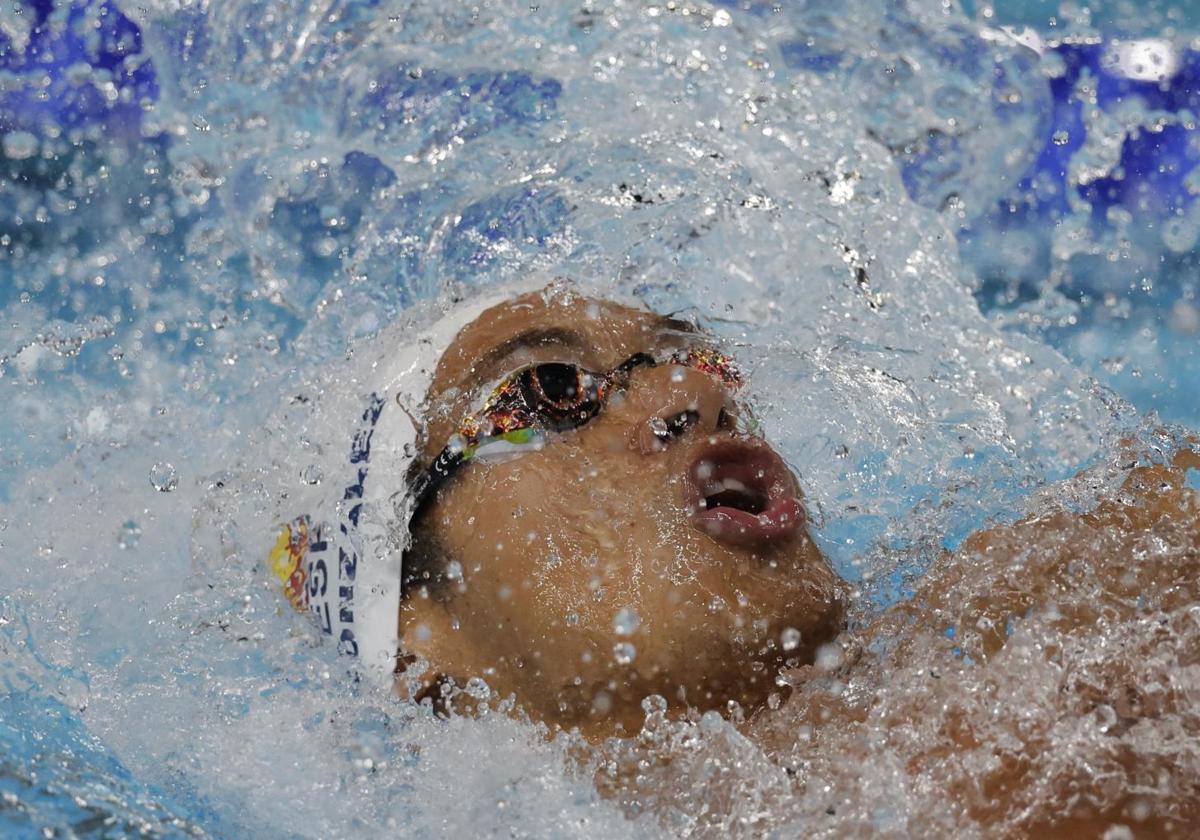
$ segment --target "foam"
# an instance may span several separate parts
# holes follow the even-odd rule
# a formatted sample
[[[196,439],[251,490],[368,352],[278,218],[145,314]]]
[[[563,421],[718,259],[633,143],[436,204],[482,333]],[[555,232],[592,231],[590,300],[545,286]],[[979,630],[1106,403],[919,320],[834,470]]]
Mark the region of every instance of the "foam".
[[[1018,517],[1035,489],[1091,463],[1109,463],[1123,435],[1148,433],[1130,406],[1035,338],[1004,332],[980,313],[948,218],[911,202],[891,152],[867,131],[894,118],[832,76],[787,63],[782,45],[802,42],[813,19],[733,6],[619,4],[584,15],[577,3],[480,4],[477,13],[420,2],[393,16],[353,3],[329,11],[232,1],[206,8],[154,2],[138,20],[161,93],[130,130],[62,151],[71,179],[18,194],[21,212],[54,209],[2,264],[0,355],[5,422],[0,425],[0,570],[41,657],[31,682],[3,685],[3,704],[19,690],[54,697],[156,796],[172,797],[182,818],[221,836],[347,836],[497,831],[529,836],[604,836],[638,834],[983,833],[987,821],[1022,829],[1024,814],[988,816],[980,786],[1001,760],[984,748],[940,754],[949,730],[968,713],[1048,779],[1078,788],[1088,761],[1108,769],[1114,743],[1156,768],[1192,760],[1172,733],[1191,733],[1195,717],[1184,702],[1110,740],[1096,734],[1097,705],[1057,715],[1056,693],[1126,666],[1136,682],[1195,700],[1191,657],[1197,640],[1186,608],[1164,609],[1166,642],[1151,621],[1064,639],[1041,617],[1022,622],[1005,652],[982,667],[949,652],[943,625],[913,637],[902,667],[882,658],[849,685],[830,673],[779,710],[768,750],[714,717],[697,725],[656,722],[637,744],[579,758],[580,746],[503,715],[448,721],[350,682],[336,653],[257,571],[257,557],[190,540],[192,515],[255,433],[280,435],[272,466],[302,473],[321,442],[279,412],[295,384],[321,380],[355,344],[394,322],[417,329],[457,299],[541,270],[570,275],[591,292],[639,298],[662,310],[683,310],[740,346],[759,417],[803,481],[824,547],[863,593],[854,619],[865,624],[914,585],[939,552],[988,519]],[[893,53],[904,53],[948,19],[961,48],[978,26],[940,11],[892,11]],[[991,64],[953,71],[931,46],[919,90],[992,91]],[[1005,126],[996,114],[971,107],[979,160],[988,160]],[[389,111],[363,89],[374,78],[414,88],[409,112]],[[864,719],[834,729],[810,718],[823,701],[853,707]],[[876,3],[838,6],[849,31],[876,31]],[[597,793],[619,764],[645,776],[614,802]],[[1159,566],[1182,557],[1166,531],[1137,549]],[[1013,72],[1039,72],[1004,38],[989,42]],[[232,491],[248,510],[262,504],[262,483],[252,475]],[[1036,646],[1073,644],[1071,670],[1045,661]],[[178,484],[160,493],[149,478],[158,462],[172,464]],[[1152,804],[1174,795],[1154,778],[1143,780]],[[470,66],[469,97],[443,80]]]

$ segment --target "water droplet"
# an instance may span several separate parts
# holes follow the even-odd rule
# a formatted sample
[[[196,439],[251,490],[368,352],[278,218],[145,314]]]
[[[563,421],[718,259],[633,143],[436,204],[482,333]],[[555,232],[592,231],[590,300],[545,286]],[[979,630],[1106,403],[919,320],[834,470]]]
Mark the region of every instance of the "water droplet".
[[[315,464],[310,464],[301,472],[301,477],[305,484],[312,485],[319,485],[323,479],[323,471],[319,465]]]
[[[138,543],[142,530],[138,524],[132,520],[127,520],[121,527],[118,533],[118,547],[122,549],[133,549]]]
[[[842,650],[838,645],[831,643],[822,646],[818,649],[814,664],[819,671],[827,672],[837,669],[842,663]]]
[[[1200,331],[1200,309],[1184,300],[1177,300],[1172,307],[1169,322],[1172,329],[1185,334],[1194,334]]]
[[[63,699],[66,705],[76,711],[81,712],[86,711],[90,698],[90,690],[85,681],[73,675],[64,675],[59,682],[57,689],[58,693]]]
[[[178,474],[173,465],[168,462],[157,462],[151,468],[149,474],[149,480],[152,486],[160,492],[171,492],[175,490],[178,484]]]
[[[781,644],[784,651],[789,652],[794,650],[801,644],[801,635],[800,631],[792,627],[786,627],[781,634]]]
[[[461,580],[463,576],[461,564],[458,561],[452,560],[447,563],[445,575],[447,579],[455,581]]]
[[[665,698],[656,694],[647,696],[642,700],[641,705],[647,716],[654,714],[664,714],[668,708],[668,704]]]
[[[1163,225],[1161,231],[1161,237],[1167,248],[1178,253],[1186,253],[1194,248],[1200,235],[1200,219],[1194,211],[1185,217],[1168,219]]]
[[[648,422],[650,428],[655,437],[661,440],[667,440],[670,436],[669,428],[665,420],[656,416],[651,418]]]
[[[478,700],[485,700],[490,697],[491,691],[486,681],[479,677],[472,677],[467,682],[464,690],[470,696]]]
[[[613,652],[615,660],[618,664],[625,665],[632,663],[636,656],[636,649],[633,644],[626,642],[621,642],[614,645]]]
[[[616,634],[622,636],[628,636],[633,634],[639,625],[640,621],[638,614],[632,608],[626,607],[620,610],[616,615],[613,622],[613,629]]]
[[[40,145],[38,138],[29,132],[23,131],[13,131],[3,136],[3,149],[6,156],[13,160],[21,160],[29,158],[36,154]]]
[[[699,727],[702,733],[707,736],[712,736],[718,734],[726,725],[724,720],[718,712],[714,710],[709,710],[702,715],[699,723]]]

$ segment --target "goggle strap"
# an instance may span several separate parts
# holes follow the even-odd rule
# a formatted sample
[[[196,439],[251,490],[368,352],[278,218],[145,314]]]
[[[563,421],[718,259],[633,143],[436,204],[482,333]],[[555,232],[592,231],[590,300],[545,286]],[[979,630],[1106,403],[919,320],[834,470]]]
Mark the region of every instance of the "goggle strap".
[[[617,367],[615,372],[625,375],[629,373],[638,366],[645,364],[653,367],[657,364],[657,360],[650,354],[643,352],[638,352],[631,356]]]

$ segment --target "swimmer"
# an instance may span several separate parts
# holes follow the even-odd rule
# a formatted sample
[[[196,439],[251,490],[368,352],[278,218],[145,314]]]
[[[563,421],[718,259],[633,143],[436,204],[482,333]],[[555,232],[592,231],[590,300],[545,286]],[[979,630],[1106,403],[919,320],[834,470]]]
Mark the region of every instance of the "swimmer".
[[[843,627],[847,590],[811,537],[801,489],[783,459],[759,436],[741,403],[742,374],[714,340],[687,322],[587,296],[560,282],[536,291],[460,305],[419,338],[395,326],[355,352],[354,367],[294,395],[276,433],[248,447],[259,463],[294,464],[297,452],[279,441],[302,429],[306,457],[326,456],[301,472],[281,471],[260,519],[248,504],[212,520],[234,519],[240,535],[270,535],[246,554],[261,556],[295,608],[310,612],[369,681],[441,703],[442,692],[484,682],[494,697],[512,697],[530,717],[597,739],[640,730],[647,695],[665,697],[671,714],[764,705],[781,667],[805,663]],[[225,557],[235,550],[222,543],[212,550]]]
[[[331,429],[341,437],[342,482],[336,465],[322,470],[326,485],[307,488],[293,476],[279,486],[270,565],[294,605],[313,612],[322,626],[380,682],[447,711],[469,712],[479,680],[497,697],[513,697],[528,716],[594,740],[637,733],[645,717],[642,700],[657,694],[676,719],[737,704],[751,715],[765,708],[786,669],[795,694],[785,731],[773,731],[769,714],[751,721],[761,740],[794,751],[795,717],[836,732],[864,720],[870,710],[802,688],[804,679],[830,671],[813,665],[819,650],[836,650],[838,678],[851,680],[884,656],[906,668],[927,665],[922,630],[957,623],[963,649],[980,668],[1006,647],[1010,620],[1047,605],[1063,633],[1090,633],[1101,608],[1070,597],[1072,581],[1089,579],[1108,621],[1137,621],[1147,608],[1194,603],[1200,572],[1200,515],[1187,470],[1200,468],[1193,441],[1156,463],[1129,463],[1119,494],[1084,513],[1057,509],[980,532],[936,562],[915,595],[863,629],[846,630],[849,592],[813,539],[800,486],[780,456],[752,430],[737,365],[714,340],[687,322],[587,296],[559,284],[532,293],[475,303],[396,353],[400,335],[383,335],[351,381],[355,393],[372,388],[364,407],[335,392],[327,411],[354,414],[353,424],[309,421],[308,430]],[[1139,566],[1107,559],[1137,556],[1139,539],[1181,548]],[[292,401],[306,409],[338,386],[329,381]],[[1114,703],[1136,717],[1130,685]],[[1175,813],[1173,826],[1199,817],[1194,807]],[[1091,814],[1080,826],[1101,826],[1113,815]]]
[[[645,696],[661,695],[675,712],[726,708],[730,700],[757,709],[775,689],[774,676],[787,660],[806,661],[841,628],[844,589],[811,537],[799,486],[781,457],[762,439],[746,433],[747,417],[736,401],[742,378],[732,361],[688,323],[580,295],[533,293],[489,309],[461,331],[439,361],[428,395],[416,486],[424,492],[412,526],[412,545],[405,558],[400,630],[402,650],[429,663],[425,683],[481,677],[502,696],[514,695],[532,716],[594,736],[639,730]],[[518,445],[494,440],[500,436],[530,435]],[[799,640],[785,650],[779,639],[794,632]],[[488,455],[500,443],[505,454]]]

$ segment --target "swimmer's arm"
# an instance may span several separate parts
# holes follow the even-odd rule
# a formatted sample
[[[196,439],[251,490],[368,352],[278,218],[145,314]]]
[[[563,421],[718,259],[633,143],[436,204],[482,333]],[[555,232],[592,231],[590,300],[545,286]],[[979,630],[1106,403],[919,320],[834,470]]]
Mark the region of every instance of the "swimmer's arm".
[[[796,687],[785,714],[759,717],[756,736],[778,751],[785,766],[800,766],[809,756],[852,747],[889,731],[889,721],[897,721],[901,733],[917,731],[906,722],[929,720],[928,743],[900,742],[909,770],[926,781],[943,785],[945,795],[983,826],[1007,822],[1028,837],[1100,836],[1110,825],[1128,823],[1134,800],[1133,787],[1146,756],[1116,738],[1146,717],[1175,715],[1189,701],[1185,694],[1143,694],[1147,661],[1152,664],[1170,620],[1184,618],[1197,602],[1200,585],[1200,493],[1188,486],[1188,470],[1200,469],[1200,445],[1162,465],[1130,468],[1117,492],[1084,514],[1057,508],[974,534],[958,551],[939,558],[921,580],[913,597],[897,604],[858,633],[841,637],[842,661],[831,669],[806,666],[788,675]],[[1051,790],[1019,760],[960,768],[955,754],[1029,756],[1046,749],[1059,721],[1086,721],[1103,714],[1116,715],[1108,773],[1126,787],[1097,807],[1071,805],[1077,796],[1060,777]],[[1159,797],[1171,807],[1139,824],[1139,835],[1161,836],[1198,815],[1187,793]],[[1046,691],[1031,693],[1041,703],[1022,707],[1020,679],[1045,679],[1048,673],[1059,677]],[[987,687],[994,686],[1000,707],[987,708]],[[1098,634],[1112,638],[1109,656]],[[1174,806],[1184,816],[1167,820]],[[796,731],[807,737],[797,745]]]
[[[940,560],[922,582],[913,600],[893,619],[944,622],[956,646],[982,662],[1003,647],[1015,623],[1035,611],[1052,614],[1057,628],[1067,633],[1093,627],[1102,615],[1110,620],[1133,620],[1139,612],[1168,603],[1183,574],[1200,572],[1200,495],[1189,483],[1189,470],[1200,470],[1200,439],[1177,451],[1168,463],[1131,467],[1117,492],[1083,513],[1056,508],[972,534],[956,552]]]
[[[1022,537],[1027,545],[1030,538],[1046,538],[1053,542],[1056,534],[1092,533],[1113,529],[1119,532],[1135,533],[1155,528],[1167,520],[1182,525],[1200,525],[1200,510],[1197,505],[1197,492],[1189,485],[1188,470],[1200,470],[1200,446],[1178,450],[1168,463],[1132,467],[1115,496],[1100,502],[1094,509],[1081,514],[1059,511],[1031,516],[1011,525],[998,526],[978,532],[965,541],[959,553],[969,556],[1005,548],[1019,549],[1022,543],[1014,541]]]

